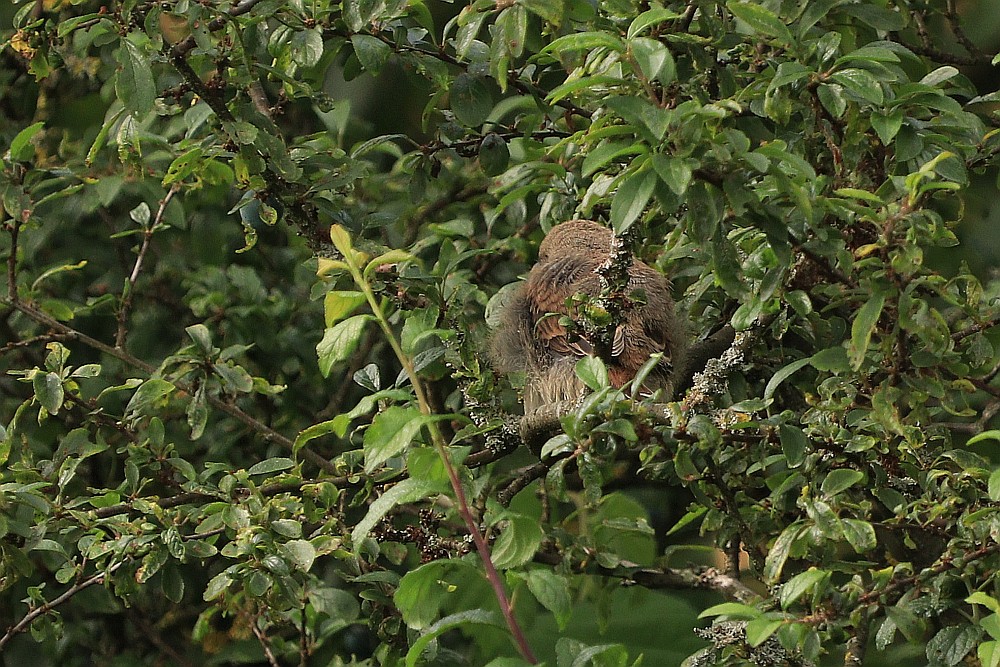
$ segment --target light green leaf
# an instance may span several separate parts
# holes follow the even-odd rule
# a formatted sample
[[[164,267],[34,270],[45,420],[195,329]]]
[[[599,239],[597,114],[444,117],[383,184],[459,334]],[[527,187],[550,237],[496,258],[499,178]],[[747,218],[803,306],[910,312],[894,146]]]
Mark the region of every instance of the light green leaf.
[[[761,617],[762,612],[755,607],[741,603],[731,602],[727,602],[716,605],[704,610],[699,614],[698,618],[705,618],[724,615],[733,618],[753,619]]]
[[[63,404],[64,398],[64,390],[60,376],[54,372],[43,373],[41,372],[36,372],[33,377],[33,387],[35,396],[39,403],[45,410],[51,414],[57,414]]]
[[[656,40],[644,37],[637,37],[629,40],[629,48],[643,76],[649,81],[658,81],[664,84],[672,82],[676,77],[676,68],[673,57],[666,45]]]
[[[355,291],[346,291],[334,290],[327,293],[324,298],[324,308],[325,324],[328,328],[332,327],[338,322],[349,315],[367,300],[363,293]]]
[[[577,32],[559,37],[542,49],[541,53],[561,53],[577,51],[592,51],[598,48],[606,48],[613,51],[622,52],[626,50],[624,42],[619,38],[608,32]]]
[[[807,358],[797,360],[779,369],[769,381],[765,387],[763,397],[765,401],[770,400],[773,396],[777,388],[783,381],[802,368],[810,364],[811,359]]]
[[[334,364],[347,360],[359,345],[366,323],[374,317],[366,313],[352,317],[337,324],[331,328],[326,329],[323,338],[317,346],[317,351],[320,370],[323,376],[327,377]]]
[[[781,627],[788,622],[782,619],[760,618],[749,621],[746,627],[746,639],[748,644],[753,647],[759,646],[776,632]]]
[[[607,369],[604,363],[600,358],[588,355],[583,357],[576,363],[575,372],[588,388],[595,391],[601,388],[609,386],[609,382]]]
[[[844,89],[863,100],[879,105],[884,102],[884,93],[880,81],[869,71],[857,68],[848,68],[834,73],[830,78],[841,85]]]
[[[646,11],[638,15],[631,23],[627,33],[627,38],[630,40],[643,32],[648,28],[677,18],[681,15],[672,10],[663,8],[654,8]]]
[[[877,539],[873,526],[868,522],[856,519],[847,518],[842,520],[842,529],[844,536],[858,554],[863,554],[874,549],[877,545]]]

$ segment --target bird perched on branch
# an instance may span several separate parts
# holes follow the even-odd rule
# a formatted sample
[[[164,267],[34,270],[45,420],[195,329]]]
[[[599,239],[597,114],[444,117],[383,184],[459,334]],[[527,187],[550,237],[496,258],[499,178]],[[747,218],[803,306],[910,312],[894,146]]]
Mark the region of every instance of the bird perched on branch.
[[[526,415],[541,406],[559,401],[577,399],[585,388],[574,372],[576,362],[585,355],[599,356],[605,362],[611,385],[621,387],[629,383],[654,353],[663,353],[662,361],[648,374],[644,384],[645,390],[670,389],[671,357],[676,357],[682,345],[683,334],[676,315],[667,278],[646,264],[623,254],[627,274],[617,320],[603,343],[593,330],[588,334],[579,305],[595,298],[608,297],[605,276],[613,257],[615,239],[612,231],[593,221],[573,220],[556,225],[544,239],[539,249],[538,261],[503,309],[493,344],[495,364],[499,372],[525,372],[524,406]]]

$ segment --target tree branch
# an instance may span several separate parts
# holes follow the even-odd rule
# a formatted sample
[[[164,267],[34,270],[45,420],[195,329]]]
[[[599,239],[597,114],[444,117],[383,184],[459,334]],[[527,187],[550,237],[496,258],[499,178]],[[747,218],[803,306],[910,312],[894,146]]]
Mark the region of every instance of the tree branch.
[[[63,593],[52,600],[32,609],[19,621],[8,629],[4,636],[0,640],[0,652],[13,637],[27,629],[34,620],[52,610],[70,599],[81,591],[95,584],[102,584],[108,575],[112,574],[125,563],[123,562],[114,565],[103,572],[97,574],[69,588]]]

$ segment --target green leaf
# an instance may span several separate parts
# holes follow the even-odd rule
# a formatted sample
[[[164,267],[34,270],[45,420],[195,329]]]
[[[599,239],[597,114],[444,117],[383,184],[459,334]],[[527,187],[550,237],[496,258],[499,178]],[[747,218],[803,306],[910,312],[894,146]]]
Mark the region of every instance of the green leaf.
[[[858,554],[863,554],[877,547],[877,539],[874,529],[870,523],[856,519],[847,518],[842,520],[842,529],[844,536]]]
[[[779,581],[783,567],[788,558],[795,543],[803,529],[802,522],[796,522],[786,527],[779,536],[769,550],[765,560],[764,574],[766,581],[773,583]]]
[[[307,540],[297,539],[289,541],[282,545],[282,549],[289,558],[294,566],[302,572],[308,572],[311,568],[317,554],[316,550],[312,543]]]
[[[779,437],[784,455],[788,466],[791,468],[799,467],[805,459],[805,454],[809,448],[809,442],[803,431],[796,426],[785,423],[779,424]]]
[[[229,586],[233,581],[228,569],[213,577],[209,582],[203,595],[204,601],[212,601],[221,595]]]
[[[496,568],[500,570],[518,567],[528,562],[533,558],[539,547],[544,536],[542,528],[536,519],[522,515],[508,514],[504,514],[501,532],[492,547],[492,557]]]
[[[377,74],[387,62],[392,54],[392,48],[386,43],[374,36],[365,34],[356,34],[351,36],[351,41],[358,59],[365,70],[373,74]]]
[[[631,23],[627,33],[627,38],[630,40],[645,31],[647,28],[667,22],[680,17],[680,14],[670,9],[658,8],[645,11],[638,15]]]
[[[625,175],[612,201],[610,220],[614,232],[620,234],[627,231],[643,212],[651,197],[658,177],[653,169],[640,169],[639,173],[631,172]]]
[[[808,570],[797,575],[781,586],[779,597],[781,608],[786,609],[796,602],[804,595],[815,588],[821,583],[829,579],[831,572],[824,570],[820,570],[811,566]]]
[[[666,45],[656,40],[644,37],[637,37],[629,40],[629,48],[644,78],[649,81],[658,81],[664,84],[668,84],[676,78],[676,68],[673,57]]]
[[[625,43],[619,38],[608,32],[598,31],[600,32],[575,32],[558,38],[542,49],[541,53],[562,53],[578,51],[592,51],[599,48],[604,48],[621,53],[626,51]]]
[[[871,338],[881,316],[886,296],[883,291],[876,291],[872,295],[859,310],[852,324],[851,331],[851,338],[848,355],[852,370],[858,370],[864,362],[865,356],[871,341]]]
[[[809,359],[811,365],[818,370],[823,371],[842,372],[847,371],[850,367],[846,349],[842,346],[838,346],[819,351]]]
[[[197,440],[202,436],[206,427],[208,418],[208,412],[207,400],[205,390],[205,385],[201,383],[189,402],[186,411],[187,422],[191,431],[191,440]]]
[[[488,176],[496,176],[504,172],[508,168],[510,157],[510,152],[508,147],[506,141],[496,134],[491,132],[484,137],[480,145],[479,154],[479,161],[484,173]]]
[[[40,372],[36,372],[33,377],[33,388],[35,396],[39,403],[45,410],[51,414],[56,415],[63,404],[64,398],[64,390],[61,378],[58,373],[52,372],[44,373]]]
[[[552,613],[561,632],[565,629],[572,613],[572,605],[567,578],[546,569],[534,569],[526,572],[526,583],[529,590],[539,603]]]
[[[474,609],[453,614],[445,617],[428,628],[411,646],[406,656],[405,663],[406,667],[415,667],[427,646],[440,635],[450,630],[470,625],[486,625],[504,629],[506,626],[497,614],[480,609]]]
[[[785,44],[792,44],[794,39],[790,31],[783,21],[775,14],[761,5],[755,3],[736,0],[728,0],[727,7],[735,16],[747,24],[754,31],[777,38]]]
[[[599,357],[587,355],[581,358],[575,365],[575,373],[584,383],[587,387],[594,391],[609,386],[609,381],[607,369],[603,361]]]
[[[253,465],[248,471],[248,475],[268,475],[293,468],[296,465],[292,459],[285,457],[274,457],[259,462]]]
[[[982,432],[971,437],[966,442],[967,445],[971,445],[986,440],[991,440],[1000,441],[1000,430],[996,429],[993,429]]]
[[[357,348],[363,334],[366,323],[374,317],[368,314],[360,314],[345,320],[326,330],[322,339],[317,346],[317,352],[320,370],[324,378],[328,376],[334,364],[347,360]]]
[[[35,154],[35,150],[34,146],[31,142],[35,135],[44,128],[44,122],[37,122],[20,131],[11,141],[9,151],[11,159],[15,161],[29,161],[33,160]]]
[[[951,667],[958,665],[976,648],[983,633],[980,627],[966,623],[966,624],[947,626],[940,629],[937,633],[926,645],[926,656],[932,665],[944,665]]]
[[[844,5],[843,11],[854,16],[875,29],[889,31],[899,31],[906,27],[909,14],[904,12],[896,11],[885,6],[880,6],[873,3],[851,3]]]
[[[990,636],[995,640],[1000,641],[1000,611],[981,618],[980,626],[989,633]]]
[[[829,78],[840,84],[843,88],[857,97],[880,106],[884,101],[884,93],[880,81],[869,71],[856,68],[848,68],[834,73]]]
[[[810,364],[812,359],[807,358],[795,361],[779,369],[766,385],[763,396],[765,401],[770,400],[773,396],[777,388],[783,381],[802,368]]]
[[[294,63],[306,68],[312,67],[320,62],[323,54],[324,47],[321,29],[317,27],[295,32],[289,43],[290,55]]]
[[[824,494],[830,497],[834,496],[856,484],[864,479],[865,475],[860,471],[840,468],[832,471],[823,479],[821,489]]]
[[[1000,600],[981,591],[976,591],[967,597],[964,601],[970,604],[977,604],[985,606],[991,611],[995,613],[1000,613]]]
[[[565,10],[564,0],[518,0],[518,3],[541,18],[555,25],[560,25],[563,21]]]
[[[839,118],[843,116],[847,107],[847,101],[844,97],[843,92],[843,87],[835,84],[824,84],[819,85],[817,89],[817,95],[824,108],[835,118]]]
[[[582,175],[587,177],[592,175],[616,159],[628,155],[634,155],[648,152],[648,146],[642,143],[611,141],[605,141],[589,152],[584,159],[582,167]]]
[[[204,324],[196,324],[185,328],[186,333],[196,344],[203,355],[209,355],[213,353],[214,348],[210,331]]]
[[[127,415],[139,414],[174,391],[175,388],[173,384],[165,380],[158,378],[151,378],[142,383],[130,400],[125,411]]]
[[[726,602],[711,607],[701,612],[697,618],[706,618],[716,616],[728,616],[732,618],[754,619],[760,617],[762,612],[755,607],[741,603],[731,602]]]
[[[369,506],[368,511],[363,519],[356,525],[351,534],[354,551],[358,552],[364,540],[375,525],[391,510],[399,505],[418,501],[439,490],[438,485],[412,478],[407,478],[389,488],[373,502]]]
[[[782,619],[758,618],[748,622],[746,629],[746,640],[749,645],[753,647],[759,646],[769,638],[781,627],[788,622]]]
[[[451,108],[458,122],[467,127],[477,127],[483,124],[486,120],[493,108],[492,92],[485,77],[471,75],[464,71],[456,77],[449,91],[449,97]]]
[[[157,94],[150,64],[150,54],[135,43],[139,40],[148,45],[149,39],[142,33],[131,33],[120,41],[120,46],[115,55],[120,65],[115,82],[116,94],[128,111],[137,116],[145,116],[152,108]]]
[[[653,155],[651,159],[653,167],[659,177],[676,195],[681,196],[685,194],[691,181],[693,174],[692,166],[686,159],[658,153]]]
[[[338,322],[349,315],[367,300],[363,293],[356,291],[344,291],[334,290],[326,293],[324,299],[324,314],[326,327],[332,327]]]
[[[390,406],[375,417],[371,425],[364,433],[365,471],[372,472],[388,459],[400,454],[407,448],[423,426],[433,419],[443,419],[448,415],[435,415],[427,418],[414,407]]]

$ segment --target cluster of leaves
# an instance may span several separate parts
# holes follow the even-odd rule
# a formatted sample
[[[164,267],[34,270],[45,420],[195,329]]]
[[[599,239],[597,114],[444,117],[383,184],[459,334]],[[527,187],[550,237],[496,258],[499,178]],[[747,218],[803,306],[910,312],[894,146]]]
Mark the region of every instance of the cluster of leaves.
[[[0,649],[11,664],[155,664],[165,654],[178,664],[596,664],[677,664],[803,664],[833,658],[859,665],[867,649],[910,651],[935,665],[1000,664],[999,475],[977,444],[999,441],[998,285],[942,261],[978,176],[996,177],[1000,140],[992,112],[1000,93],[976,88],[969,75],[992,61],[966,37],[951,0],[662,0],[477,0],[450,13],[420,0],[240,0],[236,2],[27,2],[6,14],[0,108],[12,122],[0,139],[0,253],[4,258],[0,400]],[[532,454],[516,435],[517,379],[495,377],[483,353],[505,291],[529,265],[544,230],[571,217],[602,219],[632,244],[635,255],[669,274],[695,338],[727,323],[738,332],[734,346],[675,397],[640,397],[639,386],[611,388],[599,359],[584,359],[577,372],[593,391]],[[343,79],[387,82],[383,113],[420,119],[375,136],[341,89]],[[723,571],[671,568],[678,553],[720,557]],[[428,96],[422,110],[409,108],[399,77]],[[695,637],[690,604],[717,622]],[[653,640],[634,639],[648,619]]]

